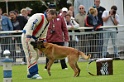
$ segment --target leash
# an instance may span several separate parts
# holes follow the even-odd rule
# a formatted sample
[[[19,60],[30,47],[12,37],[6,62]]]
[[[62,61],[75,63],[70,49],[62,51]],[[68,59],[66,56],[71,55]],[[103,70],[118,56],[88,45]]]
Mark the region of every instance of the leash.
[[[95,74],[91,73],[89,69],[89,65],[93,62],[97,60],[98,59],[91,59],[88,64],[87,67],[87,71],[90,75],[95,76],[97,76]]]

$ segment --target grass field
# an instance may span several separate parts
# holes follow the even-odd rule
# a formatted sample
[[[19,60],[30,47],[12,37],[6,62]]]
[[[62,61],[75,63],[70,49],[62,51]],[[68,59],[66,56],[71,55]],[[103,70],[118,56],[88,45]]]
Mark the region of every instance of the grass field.
[[[114,73],[113,75],[97,76],[92,76],[88,74],[86,70],[88,62],[79,62],[78,64],[81,69],[81,72],[79,77],[73,77],[73,71],[68,64],[68,70],[62,70],[60,64],[58,63],[53,64],[52,69],[51,67],[51,72],[52,76],[50,76],[46,73],[48,72],[44,70],[44,68],[45,64],[39,64],[39,74],[44,78],[41,80],[35,80],[27,79],[26,76],[26,65],[15,65],[11,68],[13,69],[12,74],[13,78],[12,76],[13,82],[124,82],[124,60],[114,60],[113,63],[113,73]],[[94,62],[90,65],[89,69],[92,73],[96,74],[96,63]],[[3,82],[3,68],[4,67],[0,66],[0,82]]]

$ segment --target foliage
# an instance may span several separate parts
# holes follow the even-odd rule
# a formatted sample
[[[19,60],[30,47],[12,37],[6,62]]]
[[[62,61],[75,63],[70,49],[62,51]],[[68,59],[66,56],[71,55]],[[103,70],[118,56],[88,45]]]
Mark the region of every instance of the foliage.
[[[15,10],[15,9],[20,11],[22,8],[29,7],[33,9],[32,14],[37,13],[44,12],[47,8],[41,3],[43,2],[37,1],[21,1],[17,2],[8,2],[8,9],[9,11],[14,10]],[[66,0],[57,0],[56,7],[57,11],[58,10],[63,7],[67,7],[68,6],[66,2]],[[6,3],[4,2],[0,2],[0,6],[3,10],[3,13],[6,13]],[[45,0],[45,1],[48,6],[48,2],[50,4],[55,0]]]

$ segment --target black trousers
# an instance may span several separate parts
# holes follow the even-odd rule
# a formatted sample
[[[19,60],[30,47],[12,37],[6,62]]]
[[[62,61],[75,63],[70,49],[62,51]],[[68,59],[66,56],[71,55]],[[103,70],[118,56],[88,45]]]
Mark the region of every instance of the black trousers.
[[[67,66],[65,62],[65,59],[61,59],[63,60],[60,60],[61,66],[62,69],[67,68]],[[62,46],[64,46],[64,42],[52,42],[50,43],[56,44]],[[46,64],[45,69],[47,69],[47,64],[49,61],[48,57],[47,59],[46,57]]]

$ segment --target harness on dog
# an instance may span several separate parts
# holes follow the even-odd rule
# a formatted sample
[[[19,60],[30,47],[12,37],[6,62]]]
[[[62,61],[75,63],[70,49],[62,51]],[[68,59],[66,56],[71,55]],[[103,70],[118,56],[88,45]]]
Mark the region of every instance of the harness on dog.
[[[89,69],[89,65],[93,62],[97,60],[98,59],[91,59],[88,64],[87,67],[87,71],[90,75],[95,76],[97,76],[95,74],[91,73]]]

